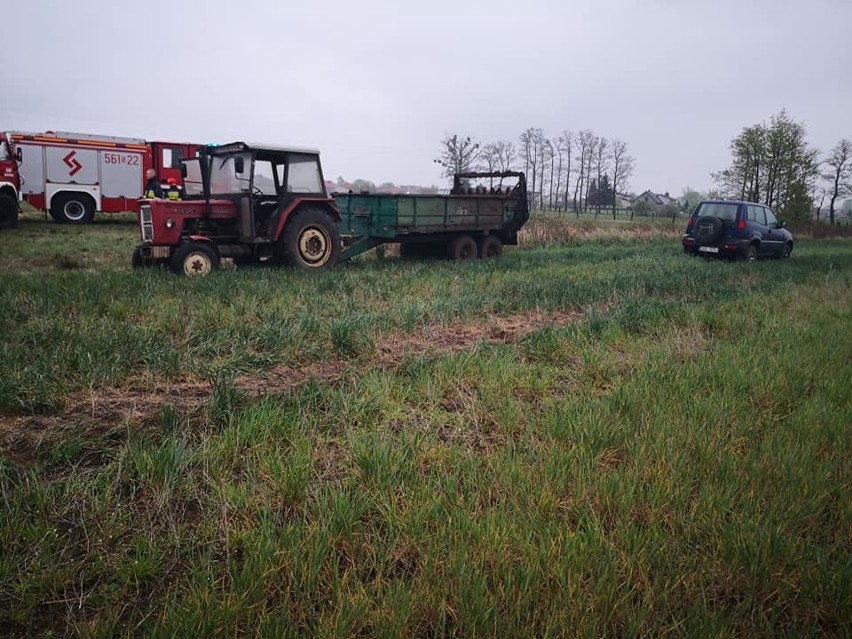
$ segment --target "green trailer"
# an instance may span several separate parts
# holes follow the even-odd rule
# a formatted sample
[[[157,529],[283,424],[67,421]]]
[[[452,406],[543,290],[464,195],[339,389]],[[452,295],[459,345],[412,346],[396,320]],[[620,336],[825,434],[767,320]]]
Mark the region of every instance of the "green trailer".
[[[356,194],[333,194],[341,213],[338,228],[344,243],[341,260],[348,259],[382,244],[399,243],[401,256],[443,256],[452,259],[466,259],[478,257],[496,257],[501,254],[503,245],[517,245],[517,233],[529,218],[525,176],[520,172],[466,172],[455,175],[453,188],[448,195]]]

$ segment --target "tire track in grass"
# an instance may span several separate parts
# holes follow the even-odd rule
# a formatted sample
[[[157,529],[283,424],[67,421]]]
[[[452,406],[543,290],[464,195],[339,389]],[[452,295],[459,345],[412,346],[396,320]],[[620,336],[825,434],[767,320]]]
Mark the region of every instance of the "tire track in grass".
[[[213,393],[211,381],[186,379],[159,384],[134,381],[119,387],[105,387],[75,394],[66,398],[60,411],[54,414],[8,417],[0,416],[0,454],[18,466],[31,466],[38,461],[40,453],[69,438],[122,440],[127,429],[155,421],[163,408],[168,406],[182,413],[201,416]],[[311,381],[330,383],[342,378],[347,372],[370,365],[394,370],[405,356],[441,355],[462,352],[479,343],[496,344],[513,343],[535,330],[548,326],[564,326],[584,318],[584,311],[575,310],[523,313],[504,316],[488,315],[478,322],[458,322],[428,325],[407,333],[395,332],[376,341],[373,353],[364,359],[337,358],[298,365],[281,365],[254,375],[238,375],[233,387],[250,398],[287,393]],[[602,314],[608,310],[606,305],[599,305],[596,310]]]

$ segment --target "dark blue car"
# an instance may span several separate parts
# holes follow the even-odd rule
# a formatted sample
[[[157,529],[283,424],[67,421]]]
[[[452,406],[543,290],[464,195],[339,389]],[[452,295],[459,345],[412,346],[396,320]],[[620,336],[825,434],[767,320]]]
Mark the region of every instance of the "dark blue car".
[[[768,206],[752,202],[719,200],[710,200],[699,203],[688,220],[687,229],[682,239],[684,251],[691,254],[733,259],[740,258],[752,261],[762,257],[789,257],[793,249],[793,236],[785,227],[785,222],[779,219]]]

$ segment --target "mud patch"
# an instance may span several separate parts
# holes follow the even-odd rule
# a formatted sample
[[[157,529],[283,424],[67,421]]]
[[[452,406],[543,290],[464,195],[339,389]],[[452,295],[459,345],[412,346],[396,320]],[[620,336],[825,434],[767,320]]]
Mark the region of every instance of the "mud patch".
[[[212,394],[211,382],[188,380],[152,384],[139,379],[121,387],[105,387],[67,397],[59,413],[42,416],[0,417],[0,453],[17,466],[32,466],[56,445],[71,438],[86,441],[97,440],[122,441],[130,427],[137,430],[152,426],[165,406],[170,406],[181,414],[202,415]],[[489,316],[476,323],[464,322],[427,326],[411,333],[395,333],[377,341],[370,363],[393,370],[406,355],[422,356],[462,352],[477,344],[504,344],[516,342],[525,335],[544,326],[565,325],[578,321],[584,315],[580,310],[549,312],[538,312],[501,316]],[[255,375],[239,375],[233,382],[236,389],[250,398],[286,393],[312,380],[325,383],[337,381],[353,366],[363,367],[365,363],[342,359],[334,359],[302,365],[282,365]]]

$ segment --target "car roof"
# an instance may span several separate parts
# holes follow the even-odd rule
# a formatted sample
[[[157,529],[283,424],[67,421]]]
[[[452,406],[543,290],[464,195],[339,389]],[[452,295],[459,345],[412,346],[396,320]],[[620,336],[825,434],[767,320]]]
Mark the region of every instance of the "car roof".
[[[766,206],[756,202],[741,200],[717,199],[709,199],[707,200],[702,200],[699,204],[709,203],[716,204],[734,204],[738,205],[742,204],[760,206]]]

